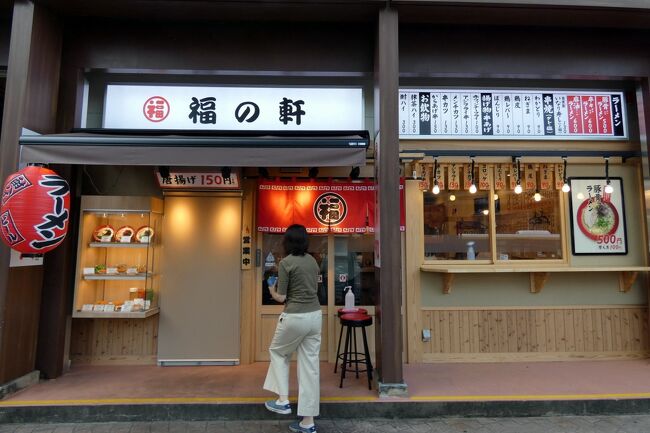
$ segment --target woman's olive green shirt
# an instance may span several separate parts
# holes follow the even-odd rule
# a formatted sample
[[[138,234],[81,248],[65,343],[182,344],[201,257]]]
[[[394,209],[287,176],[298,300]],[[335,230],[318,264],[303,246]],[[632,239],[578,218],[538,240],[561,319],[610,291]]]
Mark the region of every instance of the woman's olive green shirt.
[[[294,255],[290,255],[284,258],[279,264],[278,285],[277,292],[282,295],[286,295],[286,300],[284,312],[289,314],[302,313],[307,313],[319,310],[320,306],[319,300],[317,295],[319,268],[315,259],[309,253],[302,256]]]

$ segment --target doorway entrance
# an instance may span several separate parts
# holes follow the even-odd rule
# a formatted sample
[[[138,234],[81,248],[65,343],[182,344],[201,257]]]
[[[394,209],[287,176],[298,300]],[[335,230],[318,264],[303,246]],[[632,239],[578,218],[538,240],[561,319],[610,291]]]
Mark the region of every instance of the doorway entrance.
[[[311,234],[309,238],[309,252],[316,260],[320,268],[318,292],[323,318],[321,361],[334,362],[340,327],[337,317],[337,309],[345,304],[345,287],[350,286],[355,296],[356,305],[368,309],[370,315],[374,315],[374,297],[376,285],[374,269],[374,236],[369,234],[341,235],[319,235]],[[278,317],[283,310],[283,306],[276,303],[269,295],[266,281],[269,275],[277,275],[277,266],[283,257],[282,240],[283,234],[259,234],[258,245],[261,245],[261,263],[258,269],[257,307],[256,322],[256,361],[268,361],[268,348],[274,334]],[[368,330],[370,351],[374,354],[374,327]]]

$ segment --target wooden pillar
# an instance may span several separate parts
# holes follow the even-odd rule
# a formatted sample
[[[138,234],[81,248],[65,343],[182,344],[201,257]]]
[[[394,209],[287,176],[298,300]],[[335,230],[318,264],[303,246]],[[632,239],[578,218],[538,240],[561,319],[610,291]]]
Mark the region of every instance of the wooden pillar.
[[[41,133],[54,133],[55,125],[61,51],[61,28],[47,10],[26,0],[16,0],[14,5],[2,127],[0,142],[0,177],[2,181],[18,168],[19,149],[18,144],[21,128],[25,127]],[[43,266],[10,267],[10,250],[2,243],[0,249],[0,385],[32,372],[35,367],[36,349],[40,309]]]
[[[400,221],[399,212],[395,211],[399,206],[399,176],[398,95],[399,79],[398,36],[398,12],[388,7],[379,12],[375,70],[375,117],[379,134],[376,146],[375,176],[378,188],[377,195],[375,241],[376,266],[379,274],[379,290],[376,297],[376,358],[380,395],[406,395],[406,385],[403,380],[403,368],[402,364],[403,340],[401,310],[402,299]]]
[[[642,157],[642,169],[644,197],[647,232],[650,233],[650,223],[647,222],[647,218],[650,214],[650,200],[648,199],[650,192],[650,157],[648,152],[650,151],[650,75],[641,80],[637,86],[637,90],[636,94],[638,115],[639,133],[640,149]],[[644,279],[649,296],[650,296],[650,281],[647,275]],[[650,256],[650,251],[646,251],[646,256]]]

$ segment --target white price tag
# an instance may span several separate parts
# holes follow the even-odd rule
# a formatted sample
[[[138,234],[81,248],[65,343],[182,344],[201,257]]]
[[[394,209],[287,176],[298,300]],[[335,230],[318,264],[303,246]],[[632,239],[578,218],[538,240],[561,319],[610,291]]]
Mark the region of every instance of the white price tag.
[[[93,310],[94,305],[92,304],[84,304],[82,307],[81,311],[88,312]]]
[[[131,241],[132,236],[122,236],[120,240],[121,243],[130,243]]]
[[[95,273],[95,269],[92,267],[84,267],[83,270],[83,274],[86,275],[91,275]]]
[[[108,274],[117,274],[118,272],[117,273],[117,268],[115,267],[109,267],[108,266],[106,274],[107,273]]]
[[[96,304],[93,307],[93,311],[104,311],[104,305]]]
[[[113,312],[115,309],[115,305],[113,304],[108,304],[104,305],[104,311],[107,312]]]
[[[129,275],[135,275],[139,272],[137,272],[137,268],[133,267],[131,268],[127,268],[126,274],[127,273]]]
[[[149,236],[142,236],[140,239],[140,243],[149,243]]]
[[[110,243],[112,238],[113,237],[109,235],[107,236],[102,236],[100,240],[100,242],[106,243]]]

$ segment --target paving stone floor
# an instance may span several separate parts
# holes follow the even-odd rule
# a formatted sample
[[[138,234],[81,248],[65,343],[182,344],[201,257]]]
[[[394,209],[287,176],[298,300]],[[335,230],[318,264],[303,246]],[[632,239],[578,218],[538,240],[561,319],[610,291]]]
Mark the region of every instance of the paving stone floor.
[[[572,416],[516,418],[446,418],[401,420],[385,419],[350,420],[320,419],[317,424],[319,433],[489,433],[650,433],[650,415],[627,415],[625,416]],[[0,433],[185,433],[281,433],[288,432],[288,421],[225,421],[191,422],[173,421],[175,422],[134,422],[55,424],[0,424]]]

